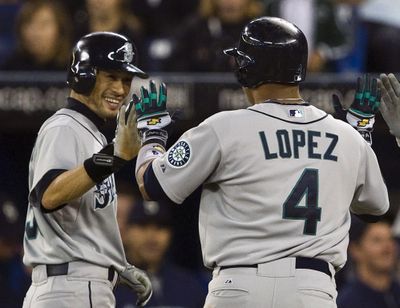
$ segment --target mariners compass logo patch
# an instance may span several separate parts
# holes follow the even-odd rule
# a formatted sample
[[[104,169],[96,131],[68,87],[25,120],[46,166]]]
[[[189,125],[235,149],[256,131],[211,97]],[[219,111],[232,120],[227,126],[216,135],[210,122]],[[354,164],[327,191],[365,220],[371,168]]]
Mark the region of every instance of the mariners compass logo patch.
[[[187,164],[190,158],[191,153],[191,149],[188,143],[187,142],[182,140],[183,141],[180,141],[169,151],[168,156],[168,163],[173,167],[178,168],[182,167],[186,164]]]

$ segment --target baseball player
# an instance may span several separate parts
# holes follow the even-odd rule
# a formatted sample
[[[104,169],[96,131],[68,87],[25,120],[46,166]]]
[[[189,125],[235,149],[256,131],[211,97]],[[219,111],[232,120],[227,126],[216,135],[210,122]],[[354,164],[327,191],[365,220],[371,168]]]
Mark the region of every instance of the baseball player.
[[[394,74],[380,74],[380,80],[379,84],[382,92],[382,99],[380,109],[384,119],[389,127],[390,131],[396,138],[397,143],[400,148],[400,83],[396,78]]]
[[[158,200],[167,198],[180,205],[197,187],[202,186],[199,217],[199,229],[204,265],[214,270],[204,307],[230,307],[319,308],[336,307],[335,272],[344,266],[347,257],[348,235],[350,224],[350,211],[368,220],[375,220],[385,213],[389,206],[388,195],[375,154],[359,133],[348,124],[336,119],[304,101],[299,94],[299,83],[305,79],[308,53],[306,37],[296,26],[280,18],[262,17],[247,24],[241,34],[238,47],[224,51],[236,61],[236,76],[246,95],[251,106],[245,109],[217,113],[183,134],[173,146],[165,152],[166,128],[170,121],[165,102],[166,90],[161,85],[158,99],[154,85],[150,82],[150,92],[142,87],[140,98],[134,95],[142,144],[137,160],[136,175],[140,190],[146,199]]]
[[[138,305],[144,305],[151,296],[151,284],[145,273],[127,263],[116,218],[117,200],[113,173],[138,154],[139,146],[135,113],[130,111],[130,106],[122,105],[129,92],[133,76],[147,78],[146,74],[135,66],[136,57],[133,43],[125,37],[112,32],[97,32],[85,36],[78,41],[72,52],[72,60],[68,74],[68,84],[71,90],[66,107],[58,111],[43,124],[38,134],[29,165],[29,202],[24,240],[24,264],[33,267],[32,282],[24,301],[23,308],[56,307],[115,307],[113,289],[118,278],[130,286],[138,295]],[[109,144],[101,131],[106,120],[115,119],[118,113],[118,123],[114,142]]]

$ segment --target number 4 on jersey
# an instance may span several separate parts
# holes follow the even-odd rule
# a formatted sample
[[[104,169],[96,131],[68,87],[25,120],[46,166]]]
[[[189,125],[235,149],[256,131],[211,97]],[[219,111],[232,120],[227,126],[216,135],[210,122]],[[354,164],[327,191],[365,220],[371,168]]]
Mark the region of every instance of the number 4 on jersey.
[[[318,169],[305,169],[288,197],[283,205],[283,219],[289,219],[304,220],[304,225],[303,234],[310,235],[315,235],[317,230],[317,223],[321,218],[321,208],[318,207]],[[298,205],[305,196],[305,206]]]

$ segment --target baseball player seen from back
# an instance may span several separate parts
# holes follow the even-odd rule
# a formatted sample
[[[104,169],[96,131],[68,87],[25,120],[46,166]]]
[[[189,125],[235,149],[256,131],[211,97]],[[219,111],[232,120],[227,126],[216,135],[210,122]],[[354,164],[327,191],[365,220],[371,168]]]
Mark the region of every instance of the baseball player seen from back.
[[[95,32],[80,38],[72,52],[72,59],[68,75],[68,84],[71,90],[66,107],[59,110],[41,126],[33,151],[29,167],[29,202],[24,240],[24,263],[33,268],[31,285],[24,300],[23,308],[102,307],[116,307],[113,289],[118,278],[132,288],[138,295],[138,305],[142,306],[148,301],[152,292],[150,281],[144,272],[129,264],[126,260],[116,217],[117,199],[113,173],[138,154],[140,142],[137,132],[135,112],[129,112],[133,104],[123,105],[128,94],[133,77],[147,78],[146,74],[135,66],[136,58],[133,42],[121,35],[109,32]],[[114,143],[108,143],[101,131],[106,120],[115,120],[116,116],[118,120]]]
[[[169,122],[165,104],[157,101],[154,86],[150,85],[150,102],[146,90],[142,88],[141,97],[134,95],[133,100],[136,106],[138,127],[141,131],[142,146],[137,158],[136,177],[143,196],[148,199],[159,200],[167,198],[179,204],[202,184],[199,218],[199,229],[204,265],[214,270],[205,304],[206,308],[245,308],[323,308],[336,307],[335,272],[344,266],[347,257],[348,235],[350,224],[350,211],[368,220],[376,220],[389,209],[388,195],[376,157],[370,146],[354,128],[304,101],[299,94],[299,83],[305,80],[308,53],[306,38],[296,26],[280,18],[262,17],[249,22],[243,30],[237,47],[224,51],[236,61],[236,76],[244,91],[251,106],[245,109],[217,113],[183,134],[172,147],[165,152],[166,126]],[[160,97],[164,97],[166,92],[163,88]],[[159,121],[148,121],[157,117]]]

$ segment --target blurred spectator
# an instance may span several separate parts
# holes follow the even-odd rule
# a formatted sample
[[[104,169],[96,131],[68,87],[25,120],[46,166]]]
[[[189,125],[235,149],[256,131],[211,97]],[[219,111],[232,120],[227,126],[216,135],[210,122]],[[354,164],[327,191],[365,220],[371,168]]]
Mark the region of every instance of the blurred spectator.
[[[389,222],[382,221],[372,224],[367,224],[355,219],[352,223],[350,234],[350,240],[349,251],[355,267],[355,276],[353,280],[346,285],[339,293],[337,301],[339,308],[391,308],[400,307],[400,286],[394,277],[397,258],[396,246]]]
[[[127,232],[129,215],[133,209],[136,202],[141,199],[141,197],[135,186],[137,183],[133,183],[123,180],[118,180],[116,184],[118,203],[117,215],[117,219],[122,239],[124,246],[126,241],[125,239]]]
[[[135,0],[131,2],[131,7],[133,11],[141,20],[144,25],[146,37],[157,38],[169,36],[171,32],[182,26],[182,20],[196,11],[199,1],[200,0],[184,0],[186,1],[178,0]]]
[[[8,58],[12,51],[15,47],[15,39],[14,28],[15,21],[19,7],[19,1],[15,0],[6,1],[0,2],[0,68],[3,64],[6,58]]]
[[[127,4],[129,0],[85,0],[86,7],[82,10],[78,10],[75,15],[74,19],[75,29],[75,39],[78,39],[87,33],[101,31],[107,31],[119,33],[126,36],[134,41],[137,51],[143,52],[143,43],[142,26],[138,18],[132,13]],[[142,67],[141,62],[142,55],[139,55],[138,60],[139,66]]]
[[[126,232],[126,252],[128,261],[141,268],[145,269],[149,275],[153,286],[153,295],[147,307],[161,307],[198,308],[203,307],[206,291],[201,285],[195,275],[169,262],[167,258],[167,253],[170,246],[172,235],[172,218],[169,204],[162,204],[155,202],[137,202],[129,216],[128,225]],[[116,296],[117,308],[131,308],[136,301],[134,293],[123,286],[119,286],[116,290]]]
[[[9,308],[18,308],[22,307],[23,300],[26,292],[30,284],[30,276],[26,271],[22,261],[21,252],[22,254],[22,242],[21,242],[23,231],[23,219],[14,200],[5,194],[0,192],[0,307]]]
[[[336,9],[337,15],[347,33],[347,37],[350,42],[351,49],[349,51],[345,56],[338,59],[334,62],[335,67],[334,71],[339,72],[347,72],[360,73],[365,71],[366,67],[367,30],[359,15],[360,7],[366,0],[336,0]]]
[[[260,1],[254,0],[202,0],[200,4],[200,14],[197,16],[188,20],[181,28],[177,35],[175,51],[171,58],[171,66],[168,70],[183,71],[206,72],[231,72],[235,68],[231,58],[224,55],[223,50],[235,45],[242,29],[250,20],[263,14],[263,7]]]
[[[135,13],[143,23],[145,35],[144,48],[146,55],[143,59],[142,66],[145,70],[154,71],[168,70],[168,61],[171,55],[174,39],[173,35],[177,29],[181,28],[185,20],[197,10],[199,0],[135,0],[131,2],[131,7]]]
[[[364,0],[269,0],[267,3],[267,11],[270,15],[282,17],[296,24],[305,34],[307,38],[309,46],[309,55],[308,72],[337,71],[336,62],[343,59],[351,53],[354,47],[360,48],[362,42],[355,37],[361,35],[358,31],[358,24],[354,21],[356,5]],[[350,69],[351,70],[361,71],[363,63],[362,57],[360,62],[356,62],[357,66]],[[357,54],[361,58],[364,54]],[[348,68],[341,68],[342,71]]]
[[[3,69],[10,70],[66,70],[69,63],[69,53],[71,45],[71,23],[69,19],[69,15],[65,13],[65,9],[60,2],[53,0],[33,0],[24,2],[18,14],[16,26],[17,44],[16,50],[10,58],[4,64]]]
[[[400,35],[400,1],[386,0],[368,0],[362,7],[360,13],[362,19],[366,22],[368,35],[367,56],[367,66],[366,68],[368,72],[400,72],[400,41],[398,38]]]

